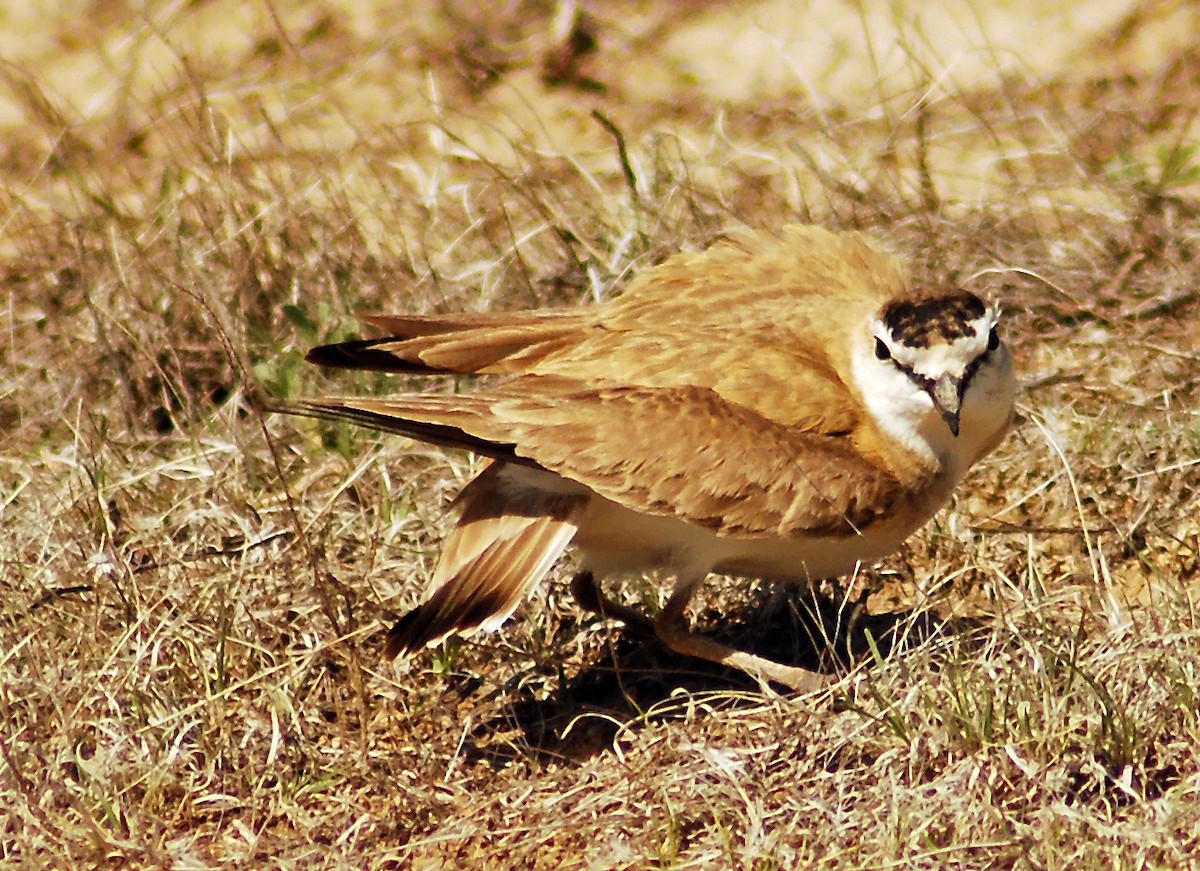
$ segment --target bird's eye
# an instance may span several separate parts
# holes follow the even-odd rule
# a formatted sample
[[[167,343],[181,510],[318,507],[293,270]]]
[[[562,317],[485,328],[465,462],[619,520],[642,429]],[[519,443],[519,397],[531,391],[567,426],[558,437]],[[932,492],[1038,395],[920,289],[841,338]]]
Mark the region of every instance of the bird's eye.
[[[1000,346],[1000,338],[997,330],[994,326],[990,331],[988,341],[987,349],[989,352],[994,351]]]
[[[876,337],[875,351],[875,355],[879,360],[884,361],[890,359],[892,355],[886,344],[880,339]]]

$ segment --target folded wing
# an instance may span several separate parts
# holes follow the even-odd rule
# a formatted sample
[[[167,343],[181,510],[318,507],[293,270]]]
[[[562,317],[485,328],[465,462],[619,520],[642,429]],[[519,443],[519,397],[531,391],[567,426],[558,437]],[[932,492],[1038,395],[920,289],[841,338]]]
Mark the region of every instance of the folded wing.
[[[359,398],[326,399],[298,404],[294,412],[345,420],[552,471],[635,511],[676,517],[726,536],[771,537],[854,534],[888,513],[906,489],[885,469],[869,462],[850,445],[848,433],[820,434],[778,424],[703,387],[589,387],[564,379],[528,376],[511,380],[494,390],[464,395],[405,395],[383,399]]]

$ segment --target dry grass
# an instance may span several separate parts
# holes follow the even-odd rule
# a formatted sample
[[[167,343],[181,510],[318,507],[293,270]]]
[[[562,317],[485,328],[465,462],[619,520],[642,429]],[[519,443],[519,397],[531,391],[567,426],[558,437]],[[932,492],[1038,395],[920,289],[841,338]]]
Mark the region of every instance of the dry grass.
[[[954,14],[898,4],[605,4],[564,37],[549,2],[470,4],[207,2],[139,5],[100,0],[52,12],[4,12],[0,85],[3,312],[0,495],[3,614],[0,620],[0,858],[16,866],[253,867],[913,867],[1180,868],[1200,854],[1200,629],[1197,622],[1200,458],[1195,271],[1200,184],[1200,11],[1187,2],[1096,2],[1085,17],[1018,3]],[[353,310],[566,305],[613,292],[630,272],[742,223],[772,227],[795,219],[870,230],[907,255],[919,279],[961,281],[1003,297],[1026,383],[1019,429],[903,553],[870,572],[872,627],[909,636],[889,657],[859,647],[858,668],[823,699],[778,699],[578,615],[558,578],[503,635],[443,651],[398,674],[379,663],[380,626],[419,596],[445,526],[442,507],[470,473],[470,459],[344,427],[259,417],[246,398],[251,378],[282,395],[386,389],[383,379],[326,378],[300,362],[309,344],[354,333]],[[748,634],[795,622],[770,592],[714,583],[713,600]]]

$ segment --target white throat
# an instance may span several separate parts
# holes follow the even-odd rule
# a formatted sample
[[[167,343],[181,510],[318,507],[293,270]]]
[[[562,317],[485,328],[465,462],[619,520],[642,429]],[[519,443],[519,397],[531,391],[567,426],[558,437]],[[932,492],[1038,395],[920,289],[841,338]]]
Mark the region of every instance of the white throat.
[[[868,342],[859,342],[851,359],[851,375],[866,408],[879,429],[926,464],[935,464],[950,483],[957,483],[976,460],[993,447],[1006,429],[1011,418],[1016,386],[1009,355],[1003,345],[982,358],[962,397],[960,433],[956,437],[935,407],[932,398],[890,360],[878,360]],[[939,351],[929,356],[935,361]]]

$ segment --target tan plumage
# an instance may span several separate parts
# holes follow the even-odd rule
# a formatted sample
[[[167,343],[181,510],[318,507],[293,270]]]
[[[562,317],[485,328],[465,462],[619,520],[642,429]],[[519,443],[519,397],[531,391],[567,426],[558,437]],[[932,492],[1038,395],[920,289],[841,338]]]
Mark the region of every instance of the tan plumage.
[[[677,574],[676,591],[659,621],[660,634],[676,649],[736,665],[796,686],[805,676],[679,629],[689,593],[710,570],[805,582],[839,573],[891,550],[939,507],[966,469],[999,440],[1012,410],[1012,379],[1006,351],[994,341],[995,314],[965,290],[912,291],[897,261],[860,236],[795,225],[779,235],[740,233],[700,254],[681,254],[635,279],[621,296],[605,304],[566,311],[421,316],[381,315],[363,319],[392,337],[314,348],[308,359],[321,364],[424,374],[467,373],[508,376],[496,385],[467,395],[412,394],[378,399],[326,399],[290,408],[298,413],[333,416],[490,456],[497,461],[460,496],[464,513],[439,562],[430,599],[393,629],[389,652],[405,653],[457,631],[496,627],[538,582],[571,539],[583,550],[585,572],[600,575],[662,567]],[[896,338],[921,328],[925,338],[906,344]]]
[[[499,466],[491,465],[464,489],[458,500],[465,506],[455,531],[448,540],[431,581],[430,594],[423,606],[408,613],[389,637],[388,655],[394,657],[406,649],[403,639],[410,637],[428,638],[427,644],[446,636],[449,627],[466,625],[488,630],[498,629],[563,552],[576,530],[569,521],[584,500],[580,496],[531,494],[509,498],[500,494],[497,485]]]

